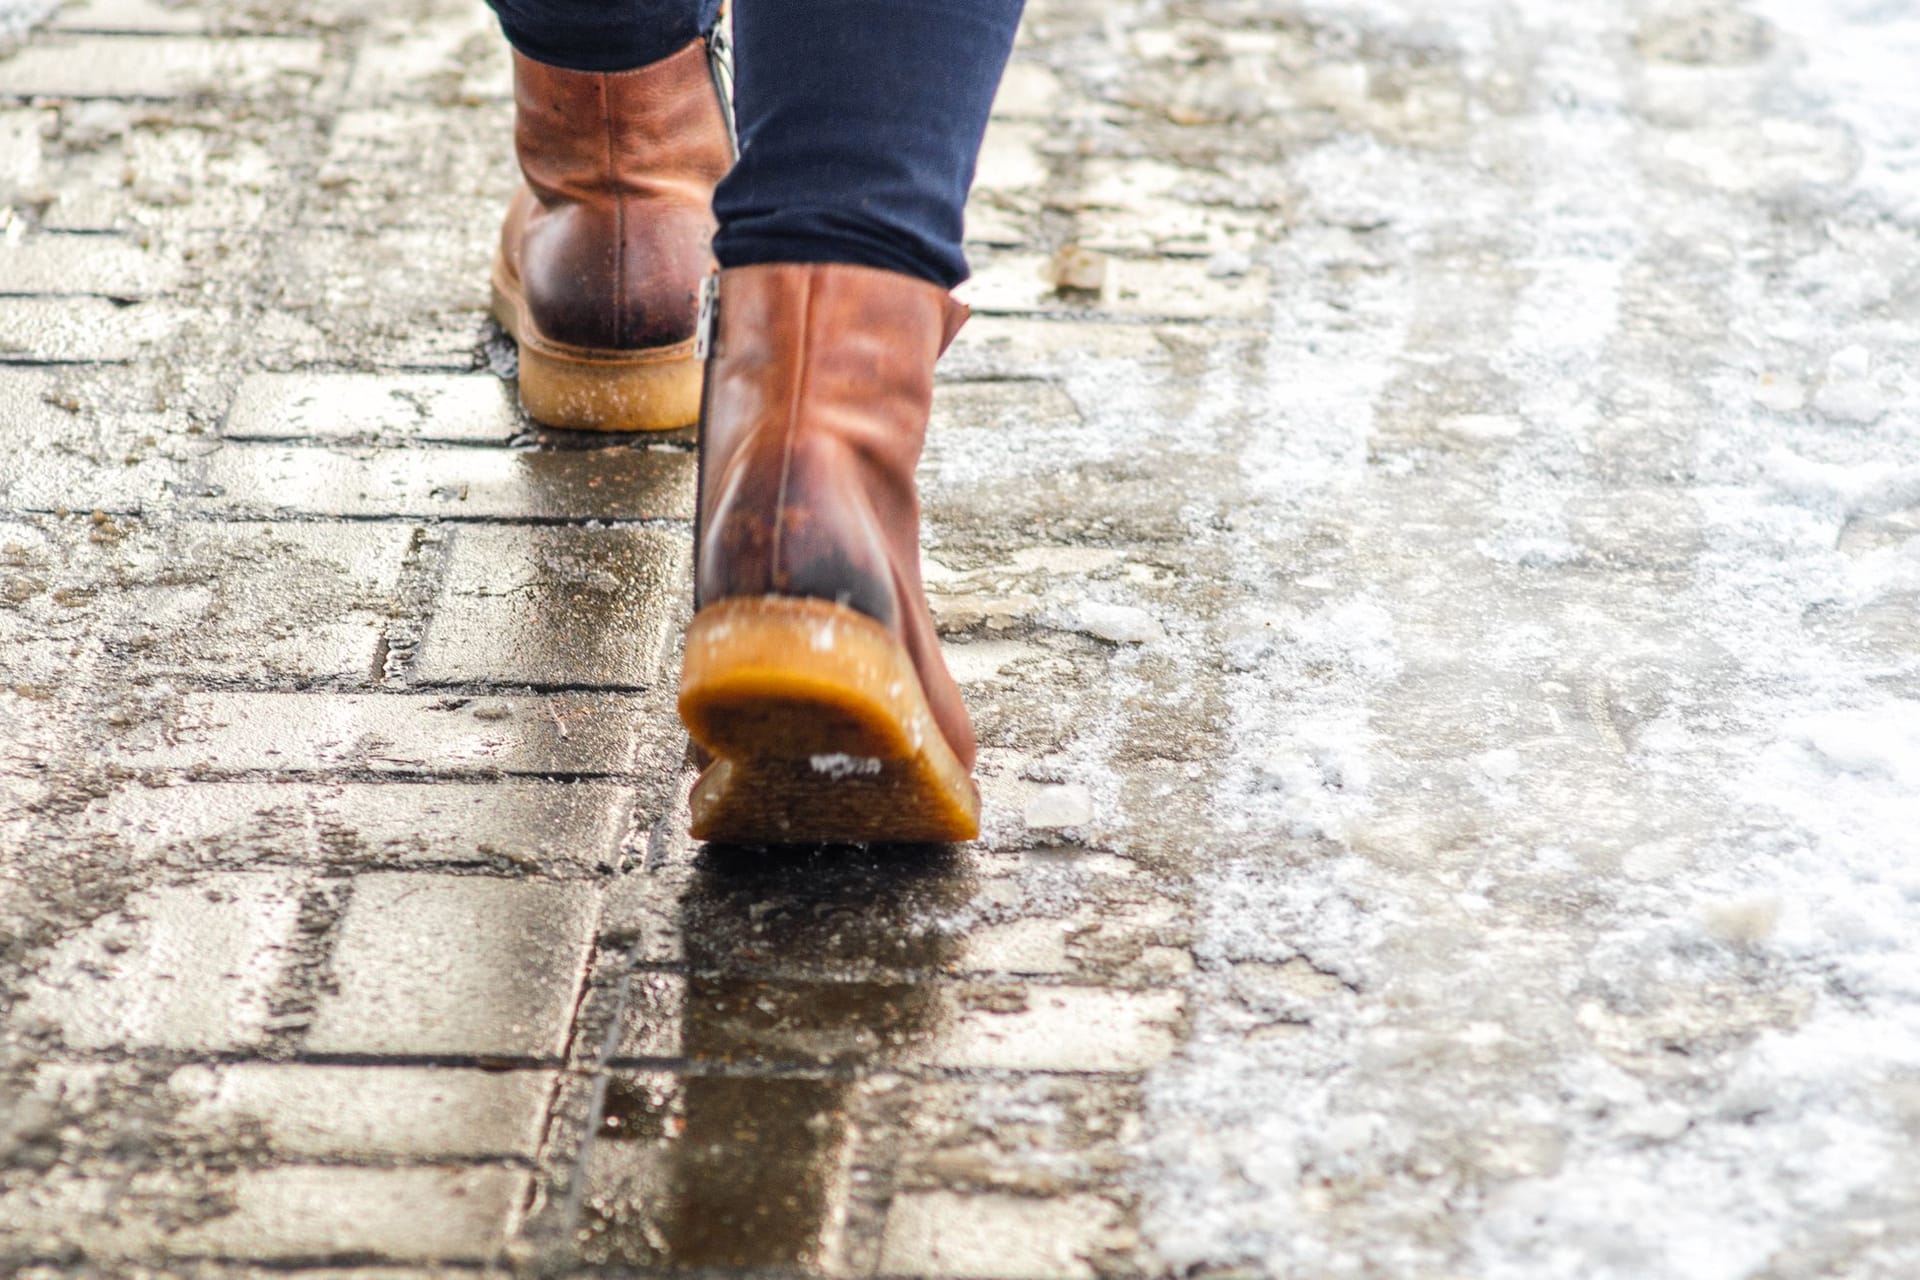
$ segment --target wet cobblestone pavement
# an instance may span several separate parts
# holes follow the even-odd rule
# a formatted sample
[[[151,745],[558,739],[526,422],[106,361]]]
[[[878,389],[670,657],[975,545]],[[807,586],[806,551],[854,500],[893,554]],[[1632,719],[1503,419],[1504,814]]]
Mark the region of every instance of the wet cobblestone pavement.
[[[691,440],[591,439],[530,430],[499,374],[512,355],[484,323],[486,263],[511,178],[507,57],[478,0],[212,4],[75,0],[0,63],[0,1269],[25,1275],[795,1274],[915,1276],[1908,1277],[1920,1272],[1920,293],[1920,12],[1911,5],[1461,3],[1035,0],[995,118],[970,219],[975,317],[944,365],[924,480],[930,588],[981,731],[986,838],[967,849],[826,850],[785,859],[688,843],[672,677],[688,600]]]

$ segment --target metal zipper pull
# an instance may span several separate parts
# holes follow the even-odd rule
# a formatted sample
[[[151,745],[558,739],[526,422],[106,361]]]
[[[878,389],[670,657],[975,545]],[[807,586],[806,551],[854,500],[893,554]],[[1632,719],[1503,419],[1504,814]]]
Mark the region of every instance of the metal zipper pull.
[[[695,338],[695,360],[705,361],[710,354],[714,329],[717,319],[719,288],[719,274],[715,272],[707,275],[703,280],[701,286]]]

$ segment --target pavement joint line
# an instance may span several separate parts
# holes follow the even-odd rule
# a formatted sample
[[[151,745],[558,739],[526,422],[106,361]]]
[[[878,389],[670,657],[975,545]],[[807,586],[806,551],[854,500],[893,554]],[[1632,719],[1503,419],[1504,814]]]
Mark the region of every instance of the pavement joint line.
[[[641,441],[626,437],[612,437],[599,440],[546,441],[527,434],[496,440],[413,438],[395,434],[354,437],[343,436],[277,435],[252,432],[231,434],[223,429],[214,439],[241,448],[259,445],[296,446],[352,453],[373,449],[385,449],[397,452],[418,452],[422,447],[438,451],[456,450],[524,454],[567,454],[608,452],[621,449],[637,453],[655,453],[691,456],[695,448],[691,441]]]
[[[74,368],[95,367],[105,369],[116,369],[143,362],[142,358],[130,356],[122,359],[65,359],[54,357],[39,357],[9,353],[0,353],[0,367],[37,368]],[[7,295],[12,296],[35,296],[31,295]]]
[[[1056,323],[1090,323],[1141,328],[1176,327],[1181,329],[1224,332],[1245,331],[1255,327],[1244,317],[1217,318],[1149,313],[1118,313],[1094,307],[1082,311],[1068,308],[1059,310],[1006,308],[981,305],[972,307],[972,313],[975,317]]]
[[[940,1066],[903,1060],[886,1060],[835,1067],[739,1057],[727,1061],[673,1057],[617,1056],[606,1065],[614,1073],[654,1073],[682,1079],[800,1080],[851,1083],[881,1074],[923,1083],[1013,1083],[1035,1079],[1082,1081],[1093,1083],[1136,1083],[1144,1079],[1150,1069],[1102,1071],[1082,1068],[1020,1068],[965,1066]]]
[[[608,995],[610,1009],[589,1066],[584,1067],[589,1074],[587,1109],[583,1124],[572,1134],[576,1146],[571,1156],[567,1192],[560,1210],[561,1221],[568,1230],[580,1221],[589,1182],[589,1162],[604,1120],[607,1094],[613,1073],[608,1064],[615,1058],[625,1030],[624,1017],[633,1002],[633,981],[638,969],[633,960],[642,944],[637,940],[624,949],[624,960]],[[596,992],[591,967],[597,955],[589,957],[589,979],[581,982],[569,1032],[568,1052],[571,1056],[580,1027],[579,1019]],[[557,1078],[548,1102],[541,1149],[566,1138],[554,1135],[554,1125],[565,1098],[565,1080]],[[607,909],[603,899],[595,925],[595,953],[599,951],[598,934]],[[522,1206],[523,1215],[531,1211],[532,1201]]]
[[[559,883],[603,883],[615,870],[609,862],[568,872],[547,868],[531,873],[523,865],[505,859],[424,861],[398,853],[388,860],[363,854],[330,854],[325,852],[298,858],[253,855],[242,861],[212,859],[191,863],[193,869],[237,875],[262,867],[289,870],[335,871],[344,869],[386,873],[418,873]],[[154,857],[156,864],[164,865],[169,861],[164,854]]]
[[[490,684],[471,681],[411,682],[396,687],[358,677],[336,677],[294,685],[242,680],[191,685],[176,682],[174,688],[183,695],[207,694],[300,695],[326,694],[389,695],[397,697],[463,697],[467,700],[523,696],[533,698],[566,697],[630,697],[658,691],[668,680],[648,685],[553,684]]]
[[[86,509],[26,506],[10,508],[8,516],[85,517],[96,509],[111,517],[141,519],[163,516],[173,523],[209,525],[280,524],[394,525],[413,526],[488,526],[580,529],[690,531],[693,519],[671,516],[628,518],[517,516],[399,515],[330,514],[286,509],[223,511],[188,506],[160,508],[124,507],[110,504]]]
[[[142,1064],[166,1067],[244,1065],[248,1064],[377,1068],[425,1068],[479,1071],[502,1074],[539,1071],[572,1071],[574,1066],[558,1056],[512,1054],[437,1053],[385,1054],[296,1050],[269,1053],[258,1047],[227,1049],[176,1049],[111,1047],[93,1050],[56,1046],[42,1053],[46,1062],[80,1066]]]
[[[835,986],[850,985],[893,985],[923,987],[964,987],[1002,983],[1034,988],[1097,989],[1139,991],[1176,991],[1181,989],[1163,982],[1126,984],[1105,979],[1090,981],[1088,976],[1069,972],[1004,969],[967,969],[939,970],[890,968],[881,963],[870,967],[849,966],[839,969],[786,969],[753,965],[719,968],[688,965],[682,962],[651,961],[638,963],[629,971],[633,974],[662,974],[697,979]]]
[[[424,784],[492,779],[537,779],[560,783],[595,782],[624,782],[635,786],[655,781],[658,774],[629,772],[558,771],[491,769],[452,770],[448,769],[356,769],[319,766],[309,769],[268,770],[256,768],[195,772],[195,765],[151,767],[128,766],[134,774],[143,777],[164,777],[185,783],[270,782],[288,779],[311,781],[316,778],[346,782],[387,782],[403,779]]]
[[[166,290],[156,293],[132,293],[107,290],[92,290],[84,289],[20,291],[0,289],[0,299],[35,299],[58,300],[82,298],[100,298],[124,306],[135,306],[169,296]]]

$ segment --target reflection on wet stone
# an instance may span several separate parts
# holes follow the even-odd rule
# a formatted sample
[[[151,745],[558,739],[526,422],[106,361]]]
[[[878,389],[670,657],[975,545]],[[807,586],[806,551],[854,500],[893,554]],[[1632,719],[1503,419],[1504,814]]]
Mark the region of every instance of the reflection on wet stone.
[[[706,1266],[819,1266],[824,1260],[834,1185],[839,1179],[847,1133],[843,1096],[848,1086],[840,1081],[646,1077],[617,1077],[610,1085],[594,1158],[599,1189],[582,1234],[582,1251],[595,1264]]]
[[[703,853],[679,907],[688,974],[637,973],[620,1055],[674,1057],[683,1074],[621,1073],[610,1080],[588,1161],[588,1193],[578,1246],[588,1263],[639,1266],[825,1268],[840,1251],[852,1159],[848,1107],[861,1077],[933,1041],[942,1004],[932,981],[953,958],[955,938],[936,924],[971,894],[971,874],[951,849],[909,849],[785,854],[714,847]],[[800,981],[779,977],[790,956],[814,967]],[[769,1068],[784,1072],[777,1079],[741,1073]]]

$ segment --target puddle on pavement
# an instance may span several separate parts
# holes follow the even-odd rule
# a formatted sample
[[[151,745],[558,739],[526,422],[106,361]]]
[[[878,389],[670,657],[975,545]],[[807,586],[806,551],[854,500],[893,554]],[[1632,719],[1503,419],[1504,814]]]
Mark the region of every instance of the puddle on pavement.
[[[689,975],[684,997],[650,1015],[676,1020],[672,1038],[696,1075],[634,1070],[611,1078],[590,1153],[579,1245],[585,1262],[629,1266],[803,1268],[826,1267],[851,1180],[855,1138],[848,1105],[859,1075],[899,1062],[936,1035],[941,1004],[931,978],[954,958],[958,940],[938,923],[973,895],[972,876],[955,850],[926,848],[781,854],[714,847],[703,853],[679,911]],[[768,980],[768,970],[805,967],[801,980]],[[732,1074],[750,1065],[778,1072],[773,1077]]]

